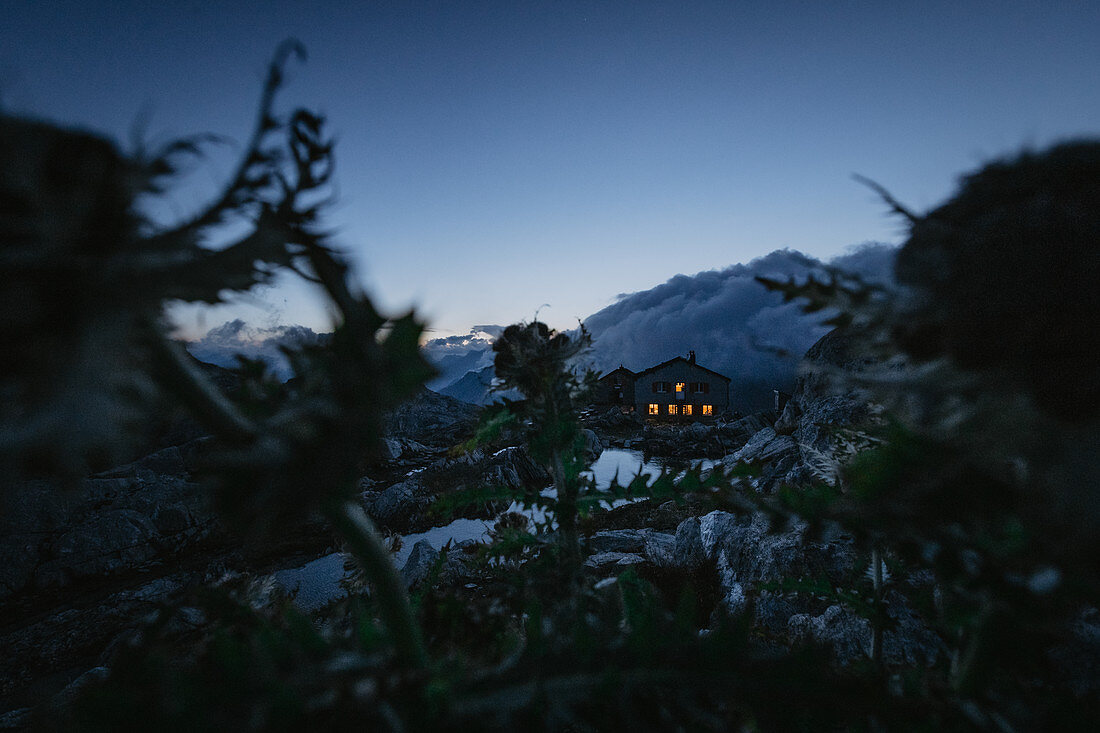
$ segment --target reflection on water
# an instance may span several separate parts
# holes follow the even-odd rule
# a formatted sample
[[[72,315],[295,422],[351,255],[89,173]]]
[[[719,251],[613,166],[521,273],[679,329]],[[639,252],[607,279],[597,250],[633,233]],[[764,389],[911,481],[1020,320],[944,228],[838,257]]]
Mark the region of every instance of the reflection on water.
[[[626,486],[640,471],[651,479],[659,475],[662,470],[678,473],[690,467],[710,468],[721,462],[712,459],[690,460],[655,457],[645,458],[641,451],[620,449],[606,449],[589,469],[589,473],[595,476],[597,489],[606,489],[617,474],[619,483]]]
[[[343,592],[338,583],[344,576],[344,553],[332,553],[299,567],[275,572],[276,581],[287,590],[297,590],[296,603],[304,609],[313,610],[340,596]],[[617,474],[620,484],[626,484],[641,471],[651,479],[659,475],[662,469],[676,473],[687,468],[689,464],[707,468],[719,462],[713,460],[691,461],[674,461],[656,458],[646,459],[640,451],[617,449],[606,449],[588,470],[594,476],[598,489],[606,489]],[[447,525],[403,536],[401,548],[394,555],[394,562],[397,568],[403,567],[416,543],[425,539],[438,550],[449,542],[459,543],[469,540],[486,541],[495,520],[475,519],[457,519]],[[527,510],[514,502],[506,511],[523,513],[536,521],[545,521],[545,515],[542,510],[531,508]],[[542,494],[553,497],[554,489],[547,489]],[[631,500],[616,500],[612,506],[620,505]]]

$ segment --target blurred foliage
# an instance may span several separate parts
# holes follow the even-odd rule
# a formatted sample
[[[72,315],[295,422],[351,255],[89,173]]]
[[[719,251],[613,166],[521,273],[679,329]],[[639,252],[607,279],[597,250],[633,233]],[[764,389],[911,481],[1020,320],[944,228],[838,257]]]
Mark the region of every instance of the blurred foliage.
[[[379,448],[384,414],[419,389],[432,372],[417,350],[422,327],[413,316],[385,319],[350,281],[346,260],[329,246],[318,221],[333,162],[322,118],[302,109],[278,116],[273,105],[287,59],[302,50],[290,43],[279,50],[265,86],[255,133],[228,185],[209,206],[174,227],[161,228],[140,216],[140,198],[169,195],[183,163],[212,138],[199,136],[126,158],[101,139],[25,120],[0,117],[0,197],[5,351],[0,356],[0,476],[4,488],[27,476],[77,477],[129,453],[164,403],[186,406],[211,437],[204,473],[230,526],[259,537],[310,511],[323,512],[360,568],[348,597],[307,618],[286,597],[228,581],[195,591],[144,628],[141,639],[119,650],[106,683],[90,686],[72,706],[40,711],[43,728],[78,730],[500,729],[585,730],[1055,729],[1095,720],[1096,689],[1076,694],[1050,650],[1074,644],[1073,621],[1098,604],[1100,516],[1095,331],[1100,144],[1077,143],[991,165],[965,179],[957,197],[922,218],[887,200],[913,227],[899,260],[900,295],[835,271],[822,280],[763,283],[821,313],[861,345],[859,370],[833,369],[833,387],[873,398],[890,418],[846,457],[835,482],[758,495],[739,481],[752,470],[642,477],[595,492],[577,412],[590,379],[575,376],[568,363],[589,345],[589,335],[557,333],[538,321],[509,326],[494,345],[499,384],[524,396],[489,410],[469,447],[518,438],[553,477],[554,493],[480,490],[451,502],[513,500],[545,512],[539,524],[514,515],[498,523],[492,543],[465,558],[473,583],[441,583],[458,548],[446,548],[410,600],[382,539],[353,497],[355,481]],[[648,496],[680,502],[691,491],[733,511],[768,510],[778,525],[802,516],[814,531],[846,532],[859,539],[868,572],[839,587],[817,578],[790,579],[764,589],[844,603],[873,621],[877,642],[893,627],[883,611],[882,584],[929,569],[934,582],[892,585],[931,621],[952,658],[929,669],[885,669],[880,659],[837,670],[819,648],[787,645],[719,609],[715,566],[689,573],[629,572],[600,581],[582,571],[583,519],[616,500]],[[171,300],[215,302],[267,280],[282,267],[315,283],[337,316],[332,340],[286,352],[296,380],[280,386],[259,362],[241,361],[241,388],[227,398],[169,337],[160,311]],[[217,250],[202,244],[232,221],[248,232]]]
[[[574,401],[581,383],[567,364],[589,346],[591,339],[582,325],[577,337],[555,331],[542,322],[508,326],[494,343],[494,369],[502,389],[518,389],[525,399],[519,401],[503,401],[503,411],[514,414],[525,427],[526,444],[533,458],[547,468],[553,478],[555,494],[553,508],[558,527],[560,558],[567,575],[578,572],[580,559],[577,537],[577,501],[583,489],[591,488],[592,482],[581,475],[586,467],[584,442]]]
[[[810,311],[833,307],[843,328],[830,337],[847,340],[866,359],[850,368],[832,368],[829,390],[863,395],[882,406],[889,418],[875,435],[880,441],[846,463],[839,487],[786,492],[789,506],[822,522],[833,521],[871,546],[888,546],[907,567],[933,570],[938,598],[930,616],[953,656],[944,680],[962,698],[958,703],[979,726],[1045,729],[1097,720],[1099,691],[1094,671],[1058,668],[1067,651],[1089,643],[1079,635],[1079,620],[1100,606],[1100,422],[1097,411],[1097,321],[1100,311],[1095,285],[1100,266],[1100,142],[1075,142],[993,163],[963,178],[957,196],[923,216],[914,216],[880,189],[893,210],[909,218],[912,233],[896,260],[900,291],[883,298],[856,283],[762,282],[789,300],[804,298]]]

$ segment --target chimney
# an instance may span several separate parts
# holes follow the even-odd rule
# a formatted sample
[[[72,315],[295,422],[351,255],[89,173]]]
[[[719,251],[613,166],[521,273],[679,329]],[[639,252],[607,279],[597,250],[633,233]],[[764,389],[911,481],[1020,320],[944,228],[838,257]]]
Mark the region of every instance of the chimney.
[[[693,349],[689,351],[688,359],[689,363],[693,365],[696,363],[696,355]]]

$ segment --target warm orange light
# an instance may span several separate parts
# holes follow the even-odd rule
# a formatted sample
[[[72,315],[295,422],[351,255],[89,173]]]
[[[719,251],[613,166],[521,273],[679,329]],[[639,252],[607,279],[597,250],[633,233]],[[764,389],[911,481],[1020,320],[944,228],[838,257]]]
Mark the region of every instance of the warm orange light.
[[[671,415],[676,415],[677,413],[677,405],[673,404],[672,404],[668,406],[669,408],[668,413]]]
[[[702,415],[713,415],[713,405],[705,404],[702,407]]]
[[[686,383],[678,382],[675,386],[675,391],[678,393],[683,393],[686,387]]]
[[[659,415],[659,405],[656,403],[649,403],[648,410],[649,415]]]
[[[689,404],[684,404],[682,414],[687,415],[692,415],[693,406]]]

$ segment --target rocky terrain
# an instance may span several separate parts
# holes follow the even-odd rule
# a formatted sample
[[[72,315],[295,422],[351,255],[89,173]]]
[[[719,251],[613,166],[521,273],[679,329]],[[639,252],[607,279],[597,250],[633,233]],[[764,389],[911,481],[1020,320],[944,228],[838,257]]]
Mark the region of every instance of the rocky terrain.
[[[113,653],[163,606],[193,587],[255,577],[336,547],[322,522],[310,519],[259,552],[225,533],[196,477],[204,444],[202,438],[162,449],[132,463],[85,479],[77,491],[63,495],[28,483],[3,516],[0,537],[0,604],[4,606],[0,698],[12,712],[0,724],[25,722],[26,704],[63,700],[91,674],[110,666]],[[585,520],[586,571],[604,588],[629,568],[672,597],[687,583],[695,591],[704,628],[726,614],[748,613],[761,644],[783,650],[808,641],[825,648],[839,667],[870,659],[874,634],[866,609],[871,593],[872,559],[850,536],[792,521],[776,527],[767,512],[717,510],[705,497],[688,496],[684,502],[640,500]],[[606,445],[675,458],[717,457],[723,470],[750,463],[757,468],[742,490],[765,497],[782,487],[837,482],[840,466],[870,444],[866,429],[879,421],[877,408],[859,391],[836,392],[830,373],[860,370],[866,365],[853,346],[835,334],[823,339],[807,353],[808,367],[784,410],[685,426],[645,424],[617,409],[585,413],[586,438],[591,459]],[[368,514],[388,533],[416,532],[442,522],[432,509],[438,499],[459,489],[489,485],[536,491],[551,483],[548,474],[519,447],[464,452],[451,449],[472,434],[480,408],[425,390],[388,418],[385,458],[359,480],[359,498]],[[921,668],[945,661],[945,647],[909,599],[936,597],[935,578],[928,572],[892,573],[884,567],[881,603],[888,620],[881,647],[882,664]],[[440,566],[440,549],[423,540],[414,545],[400,573],[411,589],[430,582],[467,590],[479,584],[472,541],[454,546]],[[1086,678],[1095,661],[1096,615],[1080,619],[1082,646],[1058,650]],[[457,515],[496,518],[505,507],[500,502],[466,506]],[[200,612],[177,614],[175,623],[203,623]]]
[[[5,709],[41,700],[92,667],[108,663],[114,646],[140,628],[158,609],[187,590],[235,574],[268,571],[332,549],[334,536],[318,517],[304,517],[275,536],[261,539],[236,537],[223,526],[200,476],[206,441],[182,414],[165,421],[167,428],[154,431],[155,443],[178,437],[183,443],[161,448],[133,462],[88,477],[67,491],[45,482],[28,481],[8,496],[0,516],[0,619],[0,699]],[[387,417],[386,456],[360,482],[364,506],[389,531],[425,526],[429,520],[423,512],[449,485],[442,477],[463,477],[467,481],[497,481],[509,486],[544,485],[545,478],[520,449],[489,456],[476,451],[458,458],[447,458],[447,450],[472,434],[480,408],[425,390]],[[227,392],[236,387],[225,371],[213,366]],[[474,507],[468,511],[485,513],[492,509]]]
[[[813,534],[801,520],[778,528],[764,511],[737,514],[708,508],[705,502],[689,501],[685,506],[647,501],[613,510],[589,539],[588,569],[610,579],[629,566],[658,580],[672,570],[674,583],[706,569],[702,576],[717,587],[714,596],[723,613],[749,612],[760,632],[784,646],[810,640],[828,647],[839,665],[869,658],[872,632],[869,622],[841,599],[839,591],[868,592],[871,557],[857,551],[851,536]],[[588,423],[607,434],[609,443],[666,455],[718,456],[725,471],[750,463],[757,472],[747,483],[750,490],[767,496],[782,486],[800,487],[816,481],[835,484],[841,465],[870,443],[863,430],[877,422],[877,409],[855,390],[837,394],[829,375],[836,371],[861,371],[867,363],[847,339],[835,333],[821,339],[806,355],[806,367],[782,413],[766,412],[710,424],[642,426],[616,409],[590,418]],[[883,601],[893,624],[883,641],[883,659],[890,664],[931,665],[940,657],[942,645],[903,596],[887,587]],[[891,580],[932,594],[931,577],[921,574]]]
[[[761,637],[783,648],[810,641],[827,648],[839,666],[870,658],[873,630],[858,606],[871,599],[871,559],[848,535],[812,531],[802,520],[777,527],[765,511],[733,513],[715,509],[702,497],[689,497],[682,503],[642,499],[588,520],[585,569],[609,585],[628,567],[673,594],[687,581],[699,596],[709,599],[706,609],[714,622],[718,615],[749,613]],[[855,390],[836,394],[829,375],[835,371],[860,371],[867,363],[842,336],[834,334],[821,340],[807,354],[807,367],[783,413],[766,412],[704,424],[647,424],[617,409],[587,411],[582,419],[604,445],[673,458],[719,457],[724,470],[749,463],[757,468],[744,490],[767,496],[782,486],[802,487],[812,482],[835,483],[842,465],[870,443],[864,429],[877,424],[877,408]],[[943,658],[944,647],[906,597],[935,594],[932,576],[921,572],[888,577],[881,599],[890,622],[881,644],[884,664],[928,667]],[[403,572],[410,585],[422,582],[439,553],[425,544],[416,548]],[[442,582],[468,582],[471,576],[460,551],[449,554]]]
[[[5,608],[0,644],[5,650],[0,696],[10,708],[39,701],[90,670],[110,665],[113,648],[138,630],[157,608],[195,586],[219,582],[243,572],[262,572],[333,547],[333,538],[319,518],[303,518],[296,527],[258,546],[231,536],[220,524],[199,478],[205,442],[180,418],[161,435],[185,439],[126,465],[89,477],[68,494],[30,483],[22,487],[0,519],[0,602]],[[869,642],[867,622],[841,606],[764,587],[794,577],[824,579],[838,584],[858,570],[861,561],[848,538],[813,539],[801,525],[773,534],[764,515],[738,516],[689,501],[685,507],[646,500],[609,512],[589,527],[587,570],[609,581],[630,566],[657,582],[677,584],[682,577],[701,578],[714,602],[710,613],[751,611],[758,624],[779,639],[811,638],[833,645],[844,660],[858,656]],[[359,482],[359,498],[369,515],[388,533],[419,531],[441,521],[431,513],[436,498],[465,487],[494,486],[537,491],[550,483],[548,474],[518,447],[454,453],[450,449],[471,435],[481,408],[425,390],[387,417],[384,457]],[[766,466],[756,481],[757,491],[771,491],[777,482],[811,475],[816,455],[835,449],[830,426],[850,425],[864,414],[858,400],[816,395],[809,380],[782,416],[766,413],[687,426],[647,425],[616,410],[586,413],[588,451],[593,460],[606,444],[674,458],[721,457],[727,465],[743,460]],[[895,613],[910,624],[886,652],[898,658],[932,660],[936,653],[934,640],[922,636],[910,610],[899,605]],[[425,580],[439,552],[423,541],[414,548],[402,572],[411,587]],[[451,552],[441,582],[469,581],[462,552]],[[464,507],[458,515],[492,518],[506,507],[491,503]]]

